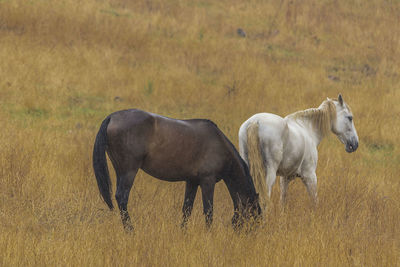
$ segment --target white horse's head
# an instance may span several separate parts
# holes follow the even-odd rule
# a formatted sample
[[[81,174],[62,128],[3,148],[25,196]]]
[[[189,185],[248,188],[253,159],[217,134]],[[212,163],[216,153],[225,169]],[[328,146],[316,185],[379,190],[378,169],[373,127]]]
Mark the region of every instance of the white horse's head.
[[[332,126],[332,132],[336,134],[338,138],[345,146],[346,152],[350,153],[356,151],[358,147],[359,141],[357,133],[354,124],[353,115],[349,106],[345,103],[341,94],[339,93],[338,100],[332,100],[336,107],[336,120]]]

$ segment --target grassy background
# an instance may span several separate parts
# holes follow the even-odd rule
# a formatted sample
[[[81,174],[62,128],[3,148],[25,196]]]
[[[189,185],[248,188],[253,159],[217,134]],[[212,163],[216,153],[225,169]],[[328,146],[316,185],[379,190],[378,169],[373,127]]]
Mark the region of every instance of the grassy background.
[[[400,81],[400,1],[336,1],[186,0],[156,1],[94,0],[79,1],[75,0],[0,0],[0,186],[0,266],[31,265],[96,266],[100,265],[187,266],[339,265],[399,266],[400,250],[400,153],[399,149]],[[107,114],[120,109],[138,108],[176,118],[208,118],[216,122],[230,139],[237,145],[237,131],[242,122],[256,112],[271,112],[284,116],[295,111],[317,106],[327,97],[336,97],[339,91],[352,108],[361,146],[356,153],[348,154],[333,133],[319,147],[318,183],[319,205],[314,211],[301,181],[294,181],[289,188],[287,209],[282,213],[279,207],[279,189],[276,184],[264,224],[248,235],[234,233],[230,226],[233,207],[225,185],[218,183],[215,194],[215,220],[210,233],[205,230],[199,193],[196,199],[194,213],[185,232],[179,228],[185,183],[164,183],[140,172],[132,189],[128,209],[133,216],[136,229],[133,234],[125,234],[117,211],[109,212],[100,198],[91,165],[92,144],[100,123]],[[241,27],[247,35],[244,39],[235,32]]]

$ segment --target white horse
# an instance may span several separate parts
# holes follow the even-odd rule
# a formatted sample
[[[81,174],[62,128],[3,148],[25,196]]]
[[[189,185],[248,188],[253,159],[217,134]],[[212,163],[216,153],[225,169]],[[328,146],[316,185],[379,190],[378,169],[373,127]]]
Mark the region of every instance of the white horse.
[[[310,196],[316,205],[317,199],[317,180],[316,171],[318,155],[317,147],[322,140],[331,130],[345,146],[345,150],[350,153],[356,151],[358,144],[358,136],[354,125],[352,112],[339,93],[338,100],[327,99],[317,108],[312,108],[290,114],[284,118],[270,113],[263,113],[255,114],[242,124],[239,131],[239,144],[240,154],[249,166],[254,182],[265,204],[267,194],[269,199],[277,175],[281,176],[280,182],[281,192],[281,204],[285,203],[287,190],[289,182],[299,176],[305,185]]]

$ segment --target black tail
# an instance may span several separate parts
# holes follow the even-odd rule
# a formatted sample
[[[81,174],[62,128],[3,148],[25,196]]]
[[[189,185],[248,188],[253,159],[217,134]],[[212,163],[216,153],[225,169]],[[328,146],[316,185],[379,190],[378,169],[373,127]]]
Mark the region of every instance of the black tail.
[[[93,166],[99,190],[104,200],[110,209],[112,210],[113,206],[111,198],[112,189],[111,186],[111,182],[108,169],[106,156],[107,140],[107,128],[110,121],[110,117],[107,117],[102,123],[98,132],[96,138],[94,145],[93,154]]]

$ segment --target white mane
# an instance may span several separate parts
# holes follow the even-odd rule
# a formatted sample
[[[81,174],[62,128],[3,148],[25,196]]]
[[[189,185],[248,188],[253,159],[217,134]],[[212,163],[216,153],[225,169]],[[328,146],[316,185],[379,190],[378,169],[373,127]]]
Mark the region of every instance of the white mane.
[[[295,120],[307,120],[311,122],[314,126],[316,130],[320,131],[323,136],[324,136],[330,132],[332,128],[332,123],[336,122],[336,107],[332,100],[328,99],[323,102],[318,108],[312,108],[300,111],[298,111],[287,116],[287,118]]]

